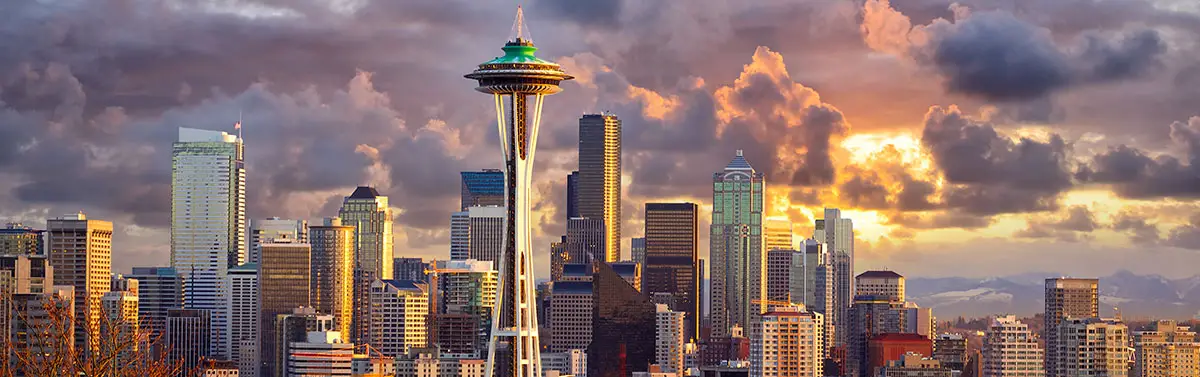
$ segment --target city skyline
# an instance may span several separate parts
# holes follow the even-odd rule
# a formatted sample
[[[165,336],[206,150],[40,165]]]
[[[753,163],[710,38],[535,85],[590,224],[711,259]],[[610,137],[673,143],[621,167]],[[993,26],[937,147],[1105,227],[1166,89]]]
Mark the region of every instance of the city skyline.
[[[849,4],[777,5],[813,28],[763,19],[764,34],[745,30],[765,5],[738,4],[722,9],[682,9],[678,19],[633,23],[670,4],[617,7],[593,22],[551,5],[530,5],[535,37],[552,59],[582,73],[546,115],[543,153],[534,184],[544,214],[563,214],[561,178],[574,169],[575,122],[581,112],[611,111],[621,117],[625,135],[622,246],[642,227],[637,209],[646,202],[689,201],[702,204],[701,219],[709,217],[703,177],[735,149],[743,149],[784,190],[793,224],[810,224],[824,206],[842,208],[862,232],[863,268],[888,266],[914,276],[988,276],[1030,272],[1028,267],[994,257],[1019,242],[1016,260],[1046,253],[1053,263],[1091,257],[1062,274],[1102,277],[1121,267],[1173,277],[1191,275],[1190,270],[1127,257],[1133,249],[1146,249],[1193,264],[1199,257],[1181,245],[1195,247],[1192,194],[1157,173],[1170,171],[1138,156],[1174,155],[1182,169],[1192,169],[1185,150],[1197,106],[1189,85],[1164,85],[1187,70],[1179,58],[1196,54],[1165,31],[1136,41],[1150,44],[1139,62],[1161,62],[1160,68],[1127,72],[1116,81],[1073,78],[1029,89],[977,87],[937,65],[922,62],[914,51],[936,47],[891,43],[914,40],[864,33],[863,22],[907,16],[908,35],[940,16],[951,23],[945,44],[972,36],[969,27],[1002,18],[1012,30],[1047,30],[1058,39],[1050,44],[1046,59],[1061,71],[1080,69],[1095,61],[1068,53],[1084,31],[1126,33],[1119,23],[1084,22],[1072,29],[984,2],[962,2],[975,13],[959,20],[945,7],[874,3],[870,10]],[[138,60],[181,74],[164,77],[144,67],[86,69],[101,54],[78,56],[79,61],[45,57],[64,48],[17,36],[31,45],[14,59],[40,75],[24,84],[77,86],[81,91],[42,91],[45,102],[79,104],[78,112],[60,112],[57,123],[74,132],[51,134],[33,93],[6,90],[5,106],[17,117],[1,126],[15,146],[39,144],[5,159],[0,168],[9,184],[0,189],[0,218],[40,226],[43,219],[80,210],[115,223],[114,271],[125,272],[134,265],[166,265],[169,181],[164,163],[175,126],[230,131],[241,110],[247,144],[247,216],[316,220],[333,215],[334,203],[357,185],[372,184],[396,200],[396,255],[431,258],[443,251],[445,214],[456,205],[459,172],[500,167],[485,146],[495,141],[487,106],[463,91],[457,75],[416,61],[404,72],[383,55],[366,51],[365,40],[329,46],[320,63],[281,70],[261,38],[231,39],[228,50],[255,53],[221,54],[196,48],[206,65],[188,66],[156,53]],[[266,34],[283,33],[277,48],[293,48],[313,36],[292,28],[297,14],[312,14],[321,31],[370,32],[386,27],[371,15],[409,12],[377,5],[344,13],[319,7],[287,10],[170,10],[165,19],[188,19],[202,32],[221,35],[216,21],[236,23]],[[448,31],[472,50],[453,44],[424,51],[442,66],[468,67],[492,54],[486,33],[507,27],[508,4],[495,4],[434,25],[436,31],[467,23],[479,26]],[[946,145],[967,125],[1004,136],[994,144],[1008,152],[978,170],[950,164]],[[802,137],[745,110],[762,107],[788,109],[795,128],[836,135],[826,146],[830,164],[803,150],[792,155],[814,158],[776,161],[784,143],[801,144]],[[128,11],[92,12],[80,3],[75,14],[96,14],[108,24],[131,24],[150,35],[146,46],[190,45],[198,34],[154,32],[168,26]],[[1151,15],[1195,16],[1195,11],[1145,6],[1120,18],[1160,31],[1181,29]],[[1061,169],[1019,169],[1016,143],[1025,135]],[[1129,175],[1103,175],[1097,154],[1133,159],[1146,168]],[[757,76],[788,99],[738,104],[735,95],[752,89]],[[840,126],[831,129],[807,128],[799,104],[819,104]],[[991,208],[976,200],[1013,191],[1041,200],[1016,208]],[[893,170],[910,173],[912,194],[931,189],[924,201],[902,206]],[[564,216],[547,216],[535,231],[535,244],[547,244],[563,232]],[[97,51],[134,51],[129,42],[98,33],[92,42]],[[40,25],[39,4],[25,4],[14,21],[18,25]],[[375,43],[417,47],[430,36],[391,35]],[[678,47],[647,52],[645,43],[678,35]],[[86,17],[68,17],[61,21],[81,32],[99,27]],[[428,94],[414,97],[403,90],[419,78],[406,72],[421,72]],[[697,20],[714,20],[710,33],[678,33]],[[831,167],[835,175],[797,174],[796,166]],[[722,54],[707,54],[707,37],[732,47]],[[142,89],[140,93],[97,84],[109,79]],[[588,45],[586,33],[627,44]],[[624,54],[673,64],[633,65]],[[701,153],[680,151],[676,140],[695,142]],[[112,153],[109,157],[83,154],[89,144]],[[1101,39],[1119,51],[1135,51],[1118,39]],[[548,258],[540,252],[534,268],[544,277]],[[1052,14],[1063,11],[1038,0],[1033,5]],[[616,31],[621,26],[646,37],[642,41]],[[1110,155],[1106,148],[1124,143],[1132,148]],[[16,27],[14,33],[37,32],[40,26]],[[1103,12],[1104,4],[1081,8],[1080,12]],[[994,171],[993,178],[970,175],[971,171]],[[428,14],[412,11],[404,23]],[[1139,95],[1116,97],[1125,87]],[[288,153],[290,146],[318,153]],[[19,66],[4,62],[0,69],[9,71]],[[1057,134],[1070,146],[1053,142]]]

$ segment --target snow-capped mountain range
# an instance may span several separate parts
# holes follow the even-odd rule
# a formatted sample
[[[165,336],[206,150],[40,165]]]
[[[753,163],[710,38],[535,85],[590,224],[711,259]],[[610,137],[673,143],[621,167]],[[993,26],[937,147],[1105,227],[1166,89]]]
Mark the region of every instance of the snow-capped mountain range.
[[[1027,316],[1042,312],[1044,308],[1044,281],[1046,277],[1063,276],[1057,273],[1028,273],[1017,275],[980,279],[952,277],[948,278],[911,278],[906,281],[907,298],[923,307],[933,308],[936,316],[944,320],[959,317],[980,317],[1006,313]],[[1112,316],[1114,307],[1118,308],[1124,317],[1133,319],[1154,318],[1191,319],[1200,314],[1200,275],[1181,279],[1168,279],[1158,275],[1138,275],[1124,269],[1109,276],[1100,277],[1101,315]]]

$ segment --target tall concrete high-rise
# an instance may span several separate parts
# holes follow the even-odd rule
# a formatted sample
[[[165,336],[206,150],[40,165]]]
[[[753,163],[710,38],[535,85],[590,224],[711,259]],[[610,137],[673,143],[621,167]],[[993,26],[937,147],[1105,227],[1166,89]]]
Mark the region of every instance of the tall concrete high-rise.
[[[224,286],[228,269],[245,262],[247,254],[246,181],[243,140],[238,136],[219,131],[180,128],[172,150],[172,187],[171,265],[182,278],[185,308],[206,310],[205,328],[212,332],[211,342],[206,342],[212,349],[211,358],[228,359],[227,341],[229,317],[225,305],[228,287]]]
[[[559,82],[574,78],[564,72],[558,64],[534,57],[536,49],[525,31],[523,14],[519,6],[512,36],[503,48],[504,55],[483,63],[465,78],[478,81],[477,91],[492,95],[496,106],[497,125],[505,161],[506,244],[500,267],[501,280],[491,335],[486,366],[486,375],[515,376],[532,376],[540,374],[539,342],[532,257],[530,205],[531,180],[544,96],[560,92]],[[497,367],[497,346],[505,356]],[[507,112],[505,108],[505,96],[509,101]]]
[[[818,267],[825,264],[828,256],[825,250],[825,245],[820,243],[813,239],[807,239],[800,242],[798,252],[792,255],[794,259],[792,265],[793,271],[790,282],[791,294],[793,301],[804,304],[810,309],[825,314],[821,309],[824,307],[823,303],[818,304],[816,299],[817,295],[817,281],[822,278],[818,276]]]
[[[1046,347],[1045,370],[1048,377],[1063,377],[1058,366],[1061,358],[1059,351],[1062,346],[1058,341],[1059,332],[1058,327],[1066,318],[1099,318],[1099,304],[1098,279],[1060,278],[1045,279],[1045,305],[1043,331]]]
[[[164,342],[166,351],[165,360],[170,363],[177,363],[183,371],[196,370],[203,360],[210,357],[209,350],[213,347],[209,344],[212,340],[210,327],[211,325],[209,312],[205,310],[191,309],[169,309],[166,321]]]
[[[147,330],[151,339],[165,339],[166,320],[170,309],[180,308],[183,304],[182,286],[180,277],[172,267],[132,267],[132,273],[124,276],[138,281],[139,297],[139,314],[140,328]],[[160,354],[158,350],[154,350],[156,355]]]
[[[684,335],[686,340],[698,340],[700,319],[700,284],[698,268],[699,232],[698,226],[699,206],[694,203],[646,203],[645,208],[645,261],[643,271],[643,292],[652,296],[656,293],[670,293],[674,298],[671,310],[685,313],[685,330]]]
[[[431,300],[436,300],[436,307],[430,310],[438,314],[459,315],[466,316],[466,320],[470,322],[470,333],[474,336],[468,341],[475,346],[485,345],[488,340],[487,335],[491,329],[491,322],[495,301],[498,275],[493,263],[487,261],[464,260],[460,261],[438,261],[435,269],[436,277],[436,297],[431,293]],[[478,353],[478,348],[471,351]]]
[[[824,326],[822,316],[817,313],[807,312],[798,307],[776,307],[763,315],[760,322],[754,323],[755,329],[751,336],[750,365],[749,375],[759,377],[777,376],[818,377],[822,376],[822,363],[825,354],[822,338]]]
[[[465,211],[472,206],[504,206],[504,189],[505,177],[503,171],[499,169],[484,169],[480,171],[469,171],[461,172],[461,191],[460,210]]]
[[[549,351],[557,353],[568,352],[573,349],[586,349],[592,341],[594,301],[592,283],[589,276],[587,281],[558,281],[553,284],[548,317],[549,321],[550,334]]]
[[[90,345],[87,349],[95,351],[99,346],[102,309],[101,299],[110,289],[113,224],[108,221],[89,219],[82,212],[72,215],[68,215],[47,220],[47,255],[54,270],[54,285],[74,286],[75,318],[84,318],[76,328],[76,338],[77,346],[85,344]]]
[[[310,303],[318,312],[334,316],[334,329],[347,337],[351,334],[354,321],[354,300],[355,230],[353,226],[343,225],[340,218],[327,218],[322,221],[322,225],[309,227],[311,248]]]
[[[1062,376],[1099,376],[1122,377],[1128,375],[1133,350],[1129,347],[1130,334],[1126,325],[1119,320],[1093,317],[1089,318],[1068,317],[1059,323],[1056,341],[1058,345],[1057,358],[1054,372],[1048,371],[1047,375]]]
[[[20,321],[22,316],[29,313],[18,313],[17,308],[17,297],[23,297],[34,300],[43,295],[51,294],[53,290],[54,269],[44,255],[14,254],[0,254],[0,343],[9,344],[12,339],[15,321]]]
[[[665,304],[656,304],[656,359],[663,372],[676,376],[681,376],[684,372],[684,347],[686,343],[685,336],[685,313],[672,310]]]
[[[427,318],[429,311],[429,296],[428,286],[409,281],[377,280],[372,284],[369,314],[370,316],[367,343],[385,355],[394,357],[407,354],[411,349],[427,347]]]
[[[311,273],[311,248],[309,244],[295,243],[263,243],[261,261],[259,265],[259,282],[260,354],[266,365],[266,376],[277,375],[281,369],[275,356],[282,354],[282,344],[276,342],[276,322],[277,316],[294,312],[295,308],[310,305]]]
[[[766,266],[765,271],[766,299],[778,302],[787,302],[796,303],[800,300],[793,298],[791,290],[794,272],[801,272],[797,269],[793,268],[793,261],[800,259],[795,257],[800,252],[786,248],[775,248],[766,252]]]
[[[1018,321],[1014,315],[1008,315],[994,318],[984,335],[981,355],[982,377],[1042,377],[1046,375],[1043,365],[1043,350],[1037,339],[1025,324]]]
[[[451,214],[450,223],[450,260],[464,260],[469,259],[470,241],[470,222],[469,211],[463,210]]]
[[[284,239],[291,240],[295,242],[308,243],[308,225],[306,220],[300,220],[282,219],[278,217],[271,217],[264,219],[252,219],[250,222],[250,234],[249,232],[250,245],[248,250],[247,263],[258,263],[259,259],[261,244],[267,242],[271,242],[276,239]]]
[[[754,317],[763,312],[764,305],[753,302],[764,298],[766,291],[764,276],[766,259],[763,250],[763,240],[762,223],[764,207],[765,180],[762,172],[756,172],[743,156],[739,149],[731,161],[722,171],[713,174],[713,207],[710,233],[711,275],[711,315],[712,337],[728,337],[730,329],[736,325],[748,329]]]
[[[608,113],[582,115],[579,121],[579,146],[578,155],[579,167],[578,190],[577,194],[579,217],[602,219],[605,230],[605,241],[603,249],[603,261],[614,262],[621,260],[621,221],[622,175],[621,123],[616,115]]]
[[[393,261],[393,273],[396,280],[405,280],[416,281],[422,283],[428,283],[429,278],[428,271],[431,266],[421,258],[415,258],[408,257],[404,258],[395,258]]]
[[[230,324],[229,347],[232,360],[236,360],[241,376],[257,376],[261,365],[261,351],[259,347],[259,338],[261,322],[259,310],[259,265],[255,263],[248,263],[229,269],[228,274],[230,293],[228,300],[228,306],[230,310]]]
[[[505,207],[492,206],[484,207],[476,206],[468,209],[469,230],[468,245],[469,243],[468,259],[489,261],[498,267],[501,262],[501,258],[503,254],[505,237],[505,217],[507,213]]]
[[[848,326],[847,321],[850,307],[854,300],[854,238],[853,225],[851,219],[841,217],[841,209],[827,208],[824,211],[824,218],[815,222],[814,238],[819,242],[827,244],[834,280],[833,292],[834,304],[834,313],[826,319],[834,322],[835,332],[835,345],[845,346],[847,342]]]
[[[894,300],[899,301],[905,301],[905,278],[896,272],[884,270],[871,270],[858,275],[855,280],[856,296],[866,295],[870,295],[890,297]]]
[[[865,295],[856,297],[848,318],[848,328],[844,337],[847,341],[846,364],[844,368],[850,376],[868,376],[873,374],[869,361],[869,349],[871,341],[877,336],[885,334],[911,334],[916,331],[908,331],[909,326],[907,317],[910,312],[904,303],[890,296]],[[932,343],[926,337],[925,341],[932,347]]]
[[[1196,333],[1190,330],[1189,326],[1179,324],[1172,320],[1161,320],[1150,324],[1148,329],[1134,333],[1135,366],[1132,373],[1133,377],[1200,377],[1200,344],[1197,340]]]
[[[18,223],[8,223],[4,228],[0,228],[0,255],[41,255],[45,253],[45,242],[43,236],[45,231],[31,228]]]
[[[342,225],[355,227],[355,248],[356,268],[371,279],[392,279],[393,241],[393,215],[387,196],[381,195],[375,188],[367,186],[358,186],[350,196],[345,197],[339,215]]]
[[[567,219],[580,217],[578,193],[579,177],[579,171],[574,171],[567,176],[567,195],[566,199],[567,211]]]

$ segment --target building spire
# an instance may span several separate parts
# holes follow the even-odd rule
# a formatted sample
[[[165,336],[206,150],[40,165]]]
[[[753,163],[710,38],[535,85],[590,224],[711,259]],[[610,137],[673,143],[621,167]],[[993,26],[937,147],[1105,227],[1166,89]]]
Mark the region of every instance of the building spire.
[[[532,39],[529,31],[524,19],[522,6],[518,4],[516,15],[509,39],[510,42],[525,42],[532,43]]]

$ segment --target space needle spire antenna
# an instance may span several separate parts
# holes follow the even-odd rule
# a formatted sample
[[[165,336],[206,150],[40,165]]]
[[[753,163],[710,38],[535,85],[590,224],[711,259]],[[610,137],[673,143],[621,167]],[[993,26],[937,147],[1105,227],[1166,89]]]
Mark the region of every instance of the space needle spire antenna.
[[[477,81],[476,91],[492,95],[496,109],[497,124],[505,170],[505,207],[506,211],[504,245],[498,265],[499,280],[488,345],[485,376],[520,377],[542,377],[540,351],[531,236],[532,218],[530,211],[532,173],[544,96],[561,92],[560,82],[574,78],[564,72],[560,65],[534,56],[537,49],[528,35],[522,9],[518,6],[511,38],[502,48],[504,55],[483,63],[464,77]]]

